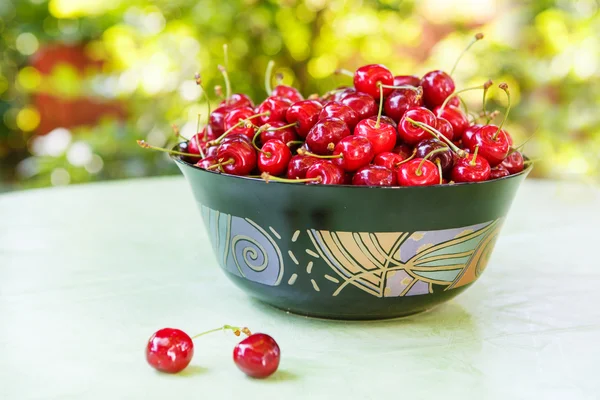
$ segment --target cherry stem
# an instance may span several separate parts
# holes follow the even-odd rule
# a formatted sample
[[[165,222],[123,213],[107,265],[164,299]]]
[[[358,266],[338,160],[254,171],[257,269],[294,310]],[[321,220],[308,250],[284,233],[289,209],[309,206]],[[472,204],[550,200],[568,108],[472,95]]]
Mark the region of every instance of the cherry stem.
[[[476,164],[476,160],[478,155],[479,147],[480,146],[476,146],[474,151],[472,159],[469,163],[471,166],[475,166]]]
[[[304,156],[307,156],[322,159],[332,159],[343,158],[343,154],[342,153],[334,155],[320,155],[309,152],[302,148],[297,149],[297,154]]]
[[[228,161],[218,163],[210,166],[206,168],[206,170],[210,170],[218,168],[222,171],[222,166],[227,165],[229,165],[235,163],[235,159],[231,158],[227,160]]]
[[[206,91],[202,83],[201,75],[197,72],[195,75],[195,81],[198,86],[200,86],[202,93],[205,98],[207,102],[208,114],[207,114],[210,118],[211,112],[211,107],[210,100]]]
[[[345,75],[350,77],[354,77],[354,73],[346,69],[340,68],[335,70],[335,73],[339,75]]]
[[[411,156],[400,162],[394,165],[397,167],[413,159],[416,155],[416,149],[414,149],[411,155]]]
[[[256,140],[264,130],[269,129],[267,128],[271,125],[266,124],[259,128],[258,128],[252,140],[252,146],[259,152],[264,154],[269,158],[271,157],[270,153],[264,151],[257,146],[256,141]]]
[[[290,147],[294,145],[300,145],[304,143],[303,141],[290,141],[285,144],[289,147]]]
[[[456,60],[454,65],[452,69],[451,68],[450,76],[452,76],[455,70],[463,56],[476,42],[482,39],[483,39],[484,35],[481,33],[477,33],[467,46],[460,54]]]
[[[222,89],[223,88],[219,85],[216,85],[214,88],[215,95],[220,99],[224,99],[224,95]]]
[[[443,184],[443,173],[441,165],[441,162],[439,158],[438,157],[435,161],[436,164],[438,168],[438,172],[440,177],[439,185]]]
[[[492,80],[488,80],[484,85],[482,105],[482,109],[483,115],[487,119],[486,124],[490,123],[489,122],[488,115],[486,109],[487,94],[489,89],[492,85],[493,84]]]
[[[487,81],[484,85],[480,85],[473,87],[463,89],[455,92],[450,95],[445,99],[440,108],[440,110],[444,110],[446,106],[451,99],[455,97],[458,97],[461,102],[463,100],[458,95],[465,92],[475,90],[482,89],[486,90],[486,85],[489,83],[491,86],[491,81]]]
[[[239,127],[242,126],[247,123],[252,119],[262,116],[265,116],[270,115],[270,111],[266,111],[266,112],[253,115],[243,120],[241,120],[236,124],[223,133],[223,134],[216,139],[212,140],[213,141],[208,142],[208,145],[216,145],[220,143],[230,132]]]
[[[284,75],[281,73],[277,73],[275,76],[275,80],[277,85],[281,85],[283,83]]]
[[[417,126],[431,134],[439,140],[442,140],[447,143],[450,148],[460,156],[464,157],[467,153],[456,146],[452,141],[447,138],[440,132],[436,129],[424,123],[414,120],[410,117],[406,117],[406,120],[412,124]]]
[[[267,65],[265,75],[265,89],[267,93],[268,96],[271,96],[272,92],[271,80],[274,66],[275,66],[275,62],[272,60],[270,60]]]
[[[180,138],[186,141],[190,140],[188,139],[182,135],[181,135],[179,127],[175,124],[171,124],[173,125],[171,126],[174,134],[176,138]]]
[[[200,154],[195,154],[176,151],[174,150],[170,150],[163,148],[153,146],[149,144],[143,140],[137,140],[137,144],[141,147],[143,148],[150,149],[163,152],[170,154],[174,154],[179,155],[192,157],[197,158],[201,158]]]
[[[524,148],[524,147],[534,136],[534,134],[532,134],[519,145],[516,147],[511,147],[507,156],[515,152],[520,151]]]
[[[224,66],[219,65],[218,68],[221,73],[223,76],[225,83],[226,92],[225,95],[225,99],[228,103],[231,97],[231,86],[227,70]]]
[[[275,128],[274,127],[270,127],[267,129],[266,130],[270,132],[272,131],[276,131],[285,129],[290,127],[294,127],[298,125],[298,123],[296,122],[279,127]]]
[[[313,178],[295,179],[280,178],[280,177],[273,176],[266,172],[261,173],[261,178],[266,182],[264,183],[268,183],[271,181],[285,182],[292,183],[318,182],[319,182],[323,179],[319,176]]]
[[[417,176],[421,176],[422,172],[421,170],[422,166],[424,163],[426,161],[433,155],[437,153],[439,153],[443,151],[446,151],[447,149],[438,148],[431,151],[423,158],[419,164],[415,173]]]
[[[420,86],[417,87],[409,85],[400,85],[396,86],[392,85],[387,85],[379,83],[379,87],[380,86],[384,88],[395,89],[406,89],[414,91],[418,93],[422,94],[422,87]]]
[[[382,113],[383,107],[383,84],[380,82],[378,82],[379,91],[380,99],[378,114],[375,126],[375,127],[377,130],[380,126],[380,121]]]
[[[511,107],[511,95],[507,84],[506,83],[502,83],[498,86],[506,93],[507,97],[507,102],[508,102],[504,117],[502,121],[492,139],[496,140],[500,132],[508,117]]]
[[[191,339],[195,339],[202,336],[212,333],[220,331],[231,330],[236,336],[240,336],[241,333],[243,333],[250,337],[251,333],[249,329],[245,327],[241,328],[233,326],[227,325],[222,326],[222,327],[210,330],[203,332],[191,337]]]

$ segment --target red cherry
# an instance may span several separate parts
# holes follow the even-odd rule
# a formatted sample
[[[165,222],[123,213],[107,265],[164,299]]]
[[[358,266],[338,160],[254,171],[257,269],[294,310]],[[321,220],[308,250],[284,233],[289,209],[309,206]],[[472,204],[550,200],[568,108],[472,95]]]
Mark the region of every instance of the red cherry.
[[[368,165],[356,171],[352,179],[352,184],[359,186],[392,186],[396,185],[396,174],[390,169],[383,166],[373,165]]]
[[[440,177],[437,165],[428,160],[420,158],[416,158],[399,165],[397,172],[397,181],[400,186],[423,186],[436,185],[440,183]]]
[[[491,169],[490,165],[484,157],[478,157],[476,153],[473,154],[469,154],[465,157],[457,160],[451,172],[451,179],[455,182],[478,182],[488,180],[491,174]]]
[[[341,98],[341,103],[349,107],[354,110],[357,115],[359,120],[368,118],[372,116],[377,115],[378,109],[377,104],[374,98],[364,93],[360,93],[351,93],[347,95],[342,99]]]
[[[222,101],[219,106],[240,107],[254,107],[253,103],[249,96],[240,93],[232,94],[230,98]]]
[[[282,121],[274,121],[268,124],[272,127],[265,130],[261,130],[260,137],[261,142],[265,143],[269,140],[273,139],[277,139],[287,144],[288,142],[297,140],[298,136],[294,127],[288,126],[282,129],[276,129],[287,125],[289,125]]]
[[[340,167],[328,161],[324,160],[316,160],[314,164],[307,169],[306,174],[306,179],[310,179],[319,178],[319,180],[314,182],[316,184],[335,185],[339,185],[344,183],[345,178],[345,174],[344,170]]]
[[[440,149],[443,151],[439,151],[427,158],[434,163],[439,163],[444,175],[450,171],[454,165],[455,159],[455,154],[446,144],[435,138],[429,138],[431,139],[426,139],[418,143],[415,148],[416,152],[416,157],[424,158],[434,150]]]
[[[510,172],[501,164],[491,169],[490,178],[488,179],[496,179],[508,176],[510,175]]]
[[[497,168],[502,167],[506,169],[510,174],[516,174],[524,170],[524,160],[522,154],[518,151],[514,151],[508,155]]]
[[[221,136],[225,131],[224,125],[224,121],[227,114],[231,111],[232,107],[226,106],[221,106],[211,112],[209,119],[209,125],[214,136],[217,137]]]
[[[236,134],[232,135],[228,135],[224,138],[221,140],[220,145],[237,142],[242,142],[246,143],[251,144],[251,139],[247,136],[243,134]]]
[[[510,149],[510,141],[508,138],[508,133],[494,125],[485,125],[474,133],[468,142],[463,139],[463,143],[472,153],[476,147],[479,147],[479,155],[486,159],[492,168],[501,163],[506,157]]]
[[[200,132],[193,136],[187,143],[187,153],[200,155],[200,148],[204,151],[208,146],[208,139],[206,142],[204,136],[205,136],[203,132]]]
[[[225,131],[231,131],[228,135],[235,134],[242,134],[252,139],[254,135],[254,127],[247,127],[244,125],[239,126],[240,120],[244,120],[254,115],[254,110],[248,106],[231,109],[226,115],[224,121],[224,127]]]
[[[351,108],[339,102],[332,101],[325,104],[319,115],[318,120],[322,120],[326,118],[336,118],[340,119],[345,122],[349,129],[353,131],[355,127],[359,120],[357,113]]]
[[[371,97],[379,99],[380,95],[380,84],[391,86],[394,82],[394,78],[391,72],[384,66],[380,64],[369,64],[361,67],[357,69],[354,75],[354,85],[357,91],[365,93],[371,96]],[[384,97],[385,96],[390,93],[393,89],[382,87]]]
[[[403,161],[409,157],[403,157],[403,155],[391,152],[383,152],[376,155],[373,160],[373,164],[378,166],[382,166],[387,168],[391,170],[395,170],[397,165],[398,164]]]
[[[455,88],[454,82],[448,74],[440,70],[437,70],[426,73],[421,80],[421,85],[423,89],[423,99],[428,108],[433,108],[442,104],[447,97],[454,92]]]
[[[381,115],[380,120],[381,123],[385,123],[391,125],[394,129],[395,131],[397,128],[397,122],[390,118],[390,117],[383,115]],[[378,116],[373,116],[366,119],[370,120],[377,121]]]
[[[334,159],[334,163],[341,167],[346,171],[355,171],[369,164],[374,156],[373,147],[370,141],[366,138],[361,136],[351,135],[340,140],[335,147],[333,155],[341,155],[341,158]]]
[[[436,120],[437,130],[442,134],[449,140],[453,140],[454,136],[454,132],[452,126],[446,119],[442,118],[437,118]]]
[[[416,91],[408,89],[395,89],[384,101],[384,106],[385,114],[397,122],[401,119],[405,112],[410,108],[418,107],[422,106],[422,102],[421,95]]]
[[[393,81],[393,86],[413,86],[417,87],[420,86],[421,79],[418,77],[414,75],[397,75],[399,76],[394,76]]]
[[[449,100],[447,104],[450,106],[458,108],[460,107],[460,101],[458,97],[456,95]]]
[[[472,140],[472,137],[476,131],[480,129],[480,128],[484,126],[480,124],[474,124],[465,128],[463,132],[462,137],[463,142],[468,143]]]
[[[356,126],[354,133],[355,136],[362,136],[368,139],[372,146],[374,154],[391,151],[395,146],[397,133],[393,126],[386,123],[377,123],[376,119],[366,119],[359,122]]]
[[[249,336],[236,345],[233,352],[233,359],[238,368],[247,375],[256,378],[265,378],[273,374],[278,368],[280,361],[280,349],[277,343],[271,336],[260,333],[256,333]]]
[[[348,95],[351,94],[356,93],[356,89],[353,87],[344,87],[336,89],[336,90],[331,97],[331,101],[339,102]]]
[[[407,110],[398,125],[398,135],[401,140],[409,144],[414,145],[421,141],[433,137],[430,133],[406,120],[406,118],[410,118],[415,121],[423,123],[430,126],[435,127],[437,122],[434,114],[426,108],[422,107],[418,107]]]
[[[405,144],[402,144],[397,146],[391,151],[398,154],[404,158],[402,159],[406,159],[410,157],[413,153],[413,148]]]
[[[239,140],[241,141],[221,143],[217,152],[217,157],[222,164],[222,168],[226,173],[234,175],[248,175],[256,166],[257,159],[256,152],[252,145],[247,142]]]
[[[213,156],[208,156],[203,159],[202,159],[195,164],[198,167],[202,169],[213,169],[209,167],[219,164],[217,157]]]
[[[217,154],[218,146],[208,146],[205,152],[206,157],[210,157],[218,155]]]
[[[308,133],[318,120],[320,112],[323,107],[320,103],[314,100],[302,100],[291,105],[287,110],[286,115],[286,119],[288,123],[297,123],[296,130],[300,137],[305,138]]]
[[[288,164],[286,177],[290,179],[302,179],[306,178],[306,173],[308,169],[318,161],[321,161],[314,157],[298,155],[294,155],[290,160]]]
[[[184,332],[178,329],[168,328],[164,328],[154,333],[148,341],[146,348],[146,358],[148,363],[154,368],[160,371],[170,373],[178,373],[188,366],[194,354],[194,347],[192,339]]]
[[[285,121],[286,112],[292,103],[287,98],[277,97],[271,96],[264,100],[258,107],[256,111],[258,114],[269,113],[268,115],[263,115],[257,118],[259,123],[257,125],[262,125],[276,121]]]
[[[465,129],[469,126],[469,122],[467,116],[458,108],[447,105],[443,110],[438,107],[437,106],[434,110],[435,115],[439,118],[445,119],[451,124],[453,131],[455,139],[460,139],[462,136]]]
[[[309,132],[306,138],[306,143],[312,152],[321,155],[328,155],[332,153],[335,146],[342,138],[350,135],[350,131],[346,125],[342,120],[334,118],[328,118],[317,122]]]
[[[289,86],[283,85],[277,85],[273,90],[271,97],[278,97],[286,99],[293,103],[303,100],[305,99],[303,97],[297,89]]]
[[[272,139],[264,143],[259,154],[257,163],[259,171],[268,173],[274,176],[282,175],[285,171],[292,156],[290,149],[284,142],[276,139]]]

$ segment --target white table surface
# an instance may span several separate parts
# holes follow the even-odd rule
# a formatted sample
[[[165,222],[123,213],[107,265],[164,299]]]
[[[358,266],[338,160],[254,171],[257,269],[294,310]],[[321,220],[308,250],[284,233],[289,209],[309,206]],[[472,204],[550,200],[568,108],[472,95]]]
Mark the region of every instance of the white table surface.
[[[485,274],[474,286],[450,302],[430,312],[403,319],[374,322],[340,322],[311,319],[281,312],[252,300],[231,284],[217,266],[192,195],[183,177],[127,181],[22,192],[0,195],[0,400],[51,399],[423,399],[600,399],[600,260],[600,189],[578,185],[528,180],[520,190]],[[280,370],[268,380],[259,381],[246,378],[234,365],[230,356],[237,339],[230,334],[217,333],[197,341],[195,357],[187,371],[178,375],[159,374],[146,364],[143,352],[147,338],[158,328],[172,326],[192,334],[226,324],[247,325],[253,330],[271,334],[283,349]]]

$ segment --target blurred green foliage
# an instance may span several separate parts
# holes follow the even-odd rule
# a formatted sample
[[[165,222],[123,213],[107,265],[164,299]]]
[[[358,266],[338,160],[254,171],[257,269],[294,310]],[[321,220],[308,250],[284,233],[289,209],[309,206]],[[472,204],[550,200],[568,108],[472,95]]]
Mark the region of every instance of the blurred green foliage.
[[[269,59],[274,59],[285,83],[299,87],[304,94],[321,93],[350,82],[344,77],[333,74],[336,68],[353,69],[365,63],[384,63],[397,74],[422,74],[431,69],[450,69],[457,55],[475,32],[481,31],[487,36],[464,57],[455,75],[458,88],[480,84],[488,79],[508,82],[515,97],[508,127],[518,144],[533,134],[525,153],[539,160],[535,175],[544,177],[600,180],[600,17],[595,0],[564,1],[441,0],[405,1],[347,0],[266,1],[250,0],[2,0],[0,6],[0,182],[11,189],[175,173],[175,168],[163,154],[141,150],[134,142],[139,138],[160,146],[174,143],[170,124],[177,123],[188,137],[195,132],[198,113],[205,122],[207,105],[192,76],[200,70],[213,107],[219,102],[212,88],[223,83],[216,66],[223,63],[223,43],[229,46],[228,65],[235,92],[246,92],[257,102],[264,98],[264,71]],[[489,107],[503,111],[506,103],[501,91],[495,88]],[[464,98],[473,110],[481,109],[481,93],[467,93]]]

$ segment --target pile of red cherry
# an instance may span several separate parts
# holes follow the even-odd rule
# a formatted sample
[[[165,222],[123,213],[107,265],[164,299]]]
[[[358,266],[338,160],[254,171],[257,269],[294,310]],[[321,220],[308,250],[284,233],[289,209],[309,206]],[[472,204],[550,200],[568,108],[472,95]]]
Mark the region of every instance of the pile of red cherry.
[[[277,343],[271,336],[261,333],[252,334],[248,329],[226,325],[222,327],[207,331],[191,337],[180,329],[164,328],[154,333],[148,341],[146,348],[146,360],[154,368],[162,372],[171,373],[178,373],[185,369],[192,360],[194,353],[194,345],[193,340],[206,334],[224,330],[230,330],[237,336],[244,334],[248,336],[234,347],[233,359],[238,368],[247,375],[254,378],[265,378],[271,375],[277,370],[280,360],[280,349]]]
[[[507,131],[502,128],[510,109],[510,93],[506,84],[498,85],[508,96],[508,108],[499,127],[490,123],[497,113],[486,112],[485,106],[486,94],[493,82],[455,92],[455,84],[450,74],[440,70],[428,72],[421,78],[411,75],[394,76],[384,65],[376,64],[362,66],[354,72],[340,71],[353,77],[354,86],[336,89],[321,96],[312,94],[307,100],[295,88],[280,84],[271,89],[272,62],[266,73],[266,90],[269,96],[256,107],[246,94],[232,94],[226,69],[219,67],[225,79],[227,94],[218,108],[209,113],[209,123],[190,139],[179,145],[179,151],[171,151],[199,168],[215,172],[273,180],[335,185],[402,186],[420,186],[485,181],[519,173],[524,169],[524,158]],[[483,89],[483,112],[473,116],[461,107],[460,93],[472,89]],[[477,34],[466,50],[483,35]],[[138,141],[144,147],[155,148],[142,141]],[[196,83],[203,85],[197,74]]]

